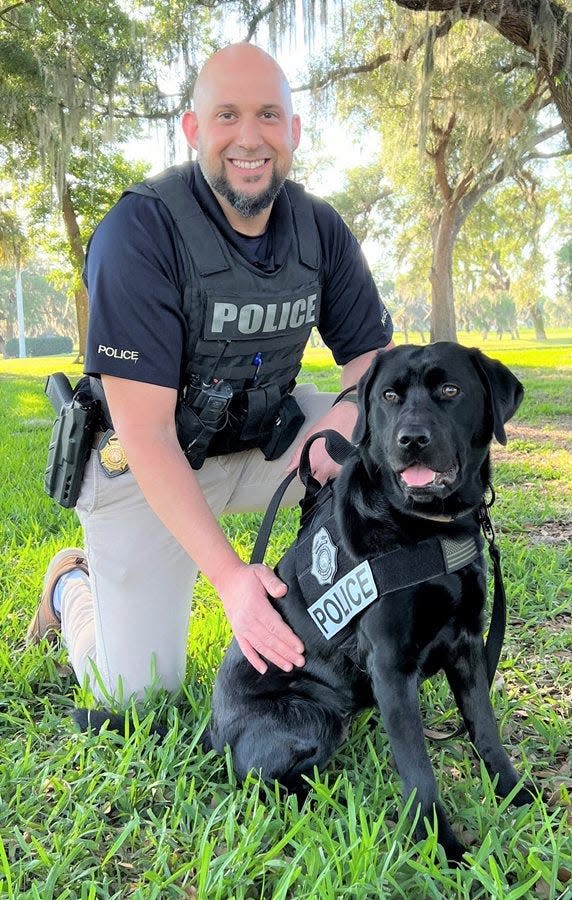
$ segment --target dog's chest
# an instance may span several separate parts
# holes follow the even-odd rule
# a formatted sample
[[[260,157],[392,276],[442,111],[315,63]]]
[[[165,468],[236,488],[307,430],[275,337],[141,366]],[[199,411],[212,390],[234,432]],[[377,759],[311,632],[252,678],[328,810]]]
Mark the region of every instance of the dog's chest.
[[[307,615],[321,637],[327,640],[345,641],[362,621],[387,620],[387,610],[394,612],[396,617],[424,621],[426,607],[435,619],[435,606],[442,608],[451,607],[450,599],[458,598],[460,591],[459,573],[481,560],[482,543],[478,537],[463,535],[459,537],[431,537],[418,542],[395,545],[383,552],[358,559],[347,550],[339,518],[335,514],[332,491],[324,489],[321,501],[306,520],[291,551],[297,580]],[[419,595],[431,596],[426,605],[422,600],[420,614],[416,615]],[[447,608],[446,616],[451,619],[454,609]],[[417,631],[410,622],[409,631]]]

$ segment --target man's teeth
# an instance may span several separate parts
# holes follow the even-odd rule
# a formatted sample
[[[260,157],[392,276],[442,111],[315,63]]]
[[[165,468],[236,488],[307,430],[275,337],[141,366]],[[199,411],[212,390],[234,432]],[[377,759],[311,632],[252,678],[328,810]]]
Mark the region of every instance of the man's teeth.
[[[255,160],[240,160],[236,159],[231,161],[234,163],[232,164],[239,168],[246,169],[252,169],[257,168],[265,164],[265,159]]]

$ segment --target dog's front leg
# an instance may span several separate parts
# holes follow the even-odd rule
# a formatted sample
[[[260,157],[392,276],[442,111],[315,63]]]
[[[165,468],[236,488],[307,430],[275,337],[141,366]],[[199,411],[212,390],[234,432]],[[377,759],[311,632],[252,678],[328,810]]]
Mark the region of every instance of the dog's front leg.
[[[491,776],[498,775],[498,792],[503,797],[509,794],[520,778],[501,742],[490,699],[486,670],[484,648],[482,637],[469,635],[458,650],[454,660],[445,667],[447,677],[473,744]],[[532,796],[529,788],[523,787],[516,795],[513,801],[517,806],[531,802]]]
[[[374,653],[370,668],[374,691],[398,770],[403,782],[404,799],[416,790],[416,799],[420,807],[420,816],[415,835],[419,841],[427,836],[423,820],[425,816],[432,823],[434,807],[438,825],[438,838],[450,860],[456,862],[461,860],[465,849],[455,836],[442,806],[439,801],[437,785],[425,744],[418,699],[418,686],[417,673],[403,674],[384,657],[381,651]]]

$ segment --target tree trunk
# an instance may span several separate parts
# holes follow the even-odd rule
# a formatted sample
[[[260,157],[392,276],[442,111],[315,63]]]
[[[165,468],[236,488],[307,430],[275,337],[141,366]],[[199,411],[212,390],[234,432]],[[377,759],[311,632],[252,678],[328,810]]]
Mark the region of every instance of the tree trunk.
[[[79,343],[77,362],[82,362],[85,358],[88,318],[88,295],[82,280],[82,274],[85,261],[85,255],[76,214],[72,202],[67,182],[64,183],[61,199],[62,214],[69,243],[70,257],[74,270],[77,287],[74,292],[75,296],[76,313]]]
[[[540,305],[534,302],[529,308],[529,313],[532,319],[533,325],[535,332],[535,337],[537,341],[543,341],[547,340],[547,336],[545,330],[542,311]]]
[[[458,231],[455,221],[455,209],[445,205],[432,229],[433,252],[430,279],[432,291],[432,300],[430,334],[430,341],[444,340],[457,342],[452,271],[453,253],[454,242]]]

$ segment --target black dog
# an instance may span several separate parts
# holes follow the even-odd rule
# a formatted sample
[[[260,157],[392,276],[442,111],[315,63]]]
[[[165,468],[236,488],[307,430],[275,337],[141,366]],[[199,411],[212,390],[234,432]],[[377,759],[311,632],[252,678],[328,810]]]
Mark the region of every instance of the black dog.
[[[359,416],[354,435],[355,448],[337,479],[321,490],[297,540],[277,566],[277,573],[289,586],[287,597],[279,603],[280,613],[305,644],[306,665],[287,674],[271,664],[265,676],[255,672],[233,640],[215,682],[208,742],[220,753],[229,744],[235,769],[241,779],[253,768],[267,781],[277,780],[290,790],[302,793],[309,788],[303,776],[324,767],[345,736],[353,715],[377,702],[407,797],[415,789],[421,815],[432,821],[435,807],[440,842],[451,860],[459,860],[465,850],[452,831],[441,802],[426,747],[418,702],[419,681],[444,669],[472,741],[492,777],[498,775],[498,792],[505,797],[520,780],[501,744],[489,697],[482,633],[482,614],[485,601],[485,570],[477,511],[489,480],[489,446],[493,436],[506,444],[504,425],[520,406],[523,386],[506,367],[475,350],[444,342],[423,347],[403,346],[379,354],[359,385]],[[527,788],[515,796],[516,805],[531,801]],[[418,838],[425,836],[424,825],[418,825]]]

